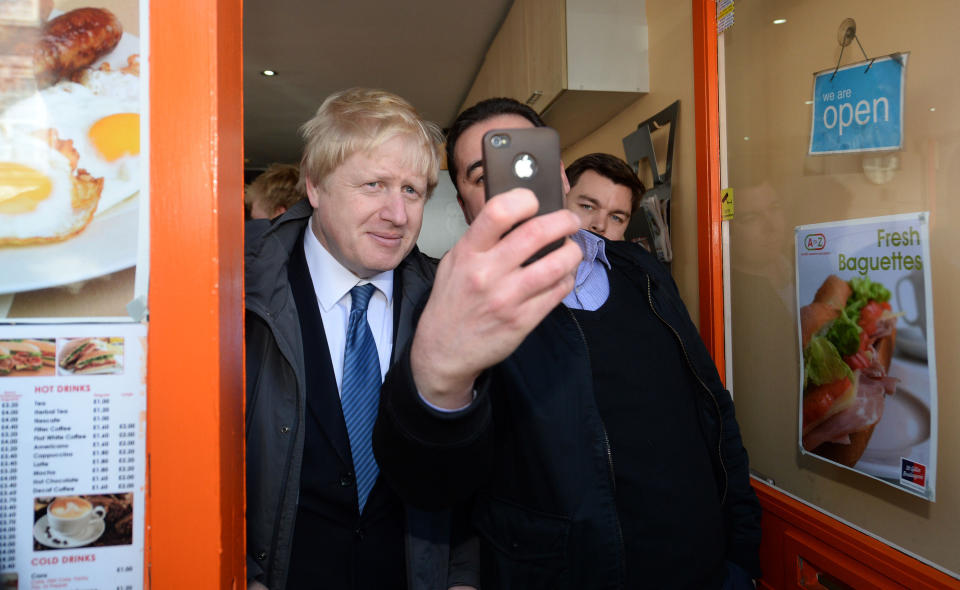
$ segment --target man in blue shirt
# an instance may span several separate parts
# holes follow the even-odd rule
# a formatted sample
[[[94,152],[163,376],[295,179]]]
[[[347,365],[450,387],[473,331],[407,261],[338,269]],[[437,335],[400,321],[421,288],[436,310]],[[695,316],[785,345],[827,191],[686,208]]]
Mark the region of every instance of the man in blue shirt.
[[[481,137],[489,130],[543,125],[533,110],[509,99],[488,99],[460,114],[447,136],[448,166],[470,229],[442,261],[411,344],[402,351],[384,383],[374,441],[381,472],[406,501],[432,509],[472,501],[472,521],[481,542],[481,586],[496,588],[643,588],[736,589],[752,587],[751,578],[758,576],[759,506],[749,484],[748,465],[730,399],[665,267],[635,244],[611,241],[578,228],[577,218],[565,210],[527,220],[504,237],[508,229],[537,212],[537,201],[529,191],[517,189],[484,201]],[[541,247],[566,235],[574,236],[560,248],[526,267],[522,263]]]
[[[637,210],[645,189],[642,183],[626,162],[614,155],[603,153],[591,153],[579,158],[566,168],[565,173],[571,186],[565,198],[565,206],[576,214],[580,219],[581,228],[615,241],[623,240],[633,212]]]

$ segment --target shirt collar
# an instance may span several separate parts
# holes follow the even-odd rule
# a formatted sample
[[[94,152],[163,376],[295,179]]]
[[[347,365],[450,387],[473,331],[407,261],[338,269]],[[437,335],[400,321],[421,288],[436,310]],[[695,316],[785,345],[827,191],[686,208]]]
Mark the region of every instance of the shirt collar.
[[[612,267],[608,260],[605,251],[605,238],[580,228],[571,238],[581,249],[583,253],[585,263],[600,262],[609,269]]]
[[[367,279],[361,279],[337,261],[318,240],[313,230],[313,218],[311,215],[304,237],[303,245],[309,271],[319,305],[325,313],[334,307],[354,286],[371,283],[385,296],[388,306],[391,305],[393,292],[393,270],[384,271]]]

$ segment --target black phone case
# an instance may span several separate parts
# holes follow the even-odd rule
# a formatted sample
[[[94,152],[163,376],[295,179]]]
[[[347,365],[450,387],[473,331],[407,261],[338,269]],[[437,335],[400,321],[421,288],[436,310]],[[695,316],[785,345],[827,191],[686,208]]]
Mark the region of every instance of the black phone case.
[[[485,196],[488,201],[494,196],[518,187],[530,189],[537,197],[539,202],[538,216],[563,208],[563,187],[558,133],[553,129],[548,127],[492,130],[484,134],[482,147]],[[558,240],[539,251],[524,264],[528,264],[563,244],[563,240]],[[528,164],[533,164],[532,174],[524,178],[525,173],[529,171]]]

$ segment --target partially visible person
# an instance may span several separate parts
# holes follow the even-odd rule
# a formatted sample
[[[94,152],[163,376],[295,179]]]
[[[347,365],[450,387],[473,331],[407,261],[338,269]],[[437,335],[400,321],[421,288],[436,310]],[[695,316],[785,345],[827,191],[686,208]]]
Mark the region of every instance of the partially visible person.
[[[299,167],[288,164],[273,163],[246,187],[245,194],[245,208],[250,219],[272,219],[284,213],[298,201],[307,196],[299,187]]]
[[[614,241],[623,240],[632,214],[636,211],[645,189],[642,183],[627,163],[615,156],[604,153],[592,153],[575,160],[565,171],[571,187],[565,198],[566,208],[572,211],[580,218],[580,227]]]
[[[309,590],[320,588],[439,590],[472,582],[469,555],[451,550],[451,514],[443,511],[425,513],[404,504],[380,474],[372,453],[370,434],[379,402],[380,385],[396,347],[403,347],[412,336],[413,304],[427,295],[437,264],[416,249],[424,205],[438,182],[440,136],[438,127],[421,119],[411,105],[398,96],[379,90],[351,89],[330,95],[301,130],[305,143],[300,182],[307,196],[275,221],[253,220],[246,225],[246,318],[247,580],[248,589]]]
[[[448,167],[470,228],[441,262],[409,348],[400,352],[384,383],[373,441],[383,474],[405,500],[434,509],[472,499],[472,519],[480,541],[480,575],[482,588],[753,590],[752,578],[759,577],[760,507],[750,484],[748,458],[742,444],[732,402],[665,266],[635,243],[612,241],[579,228],[576,216],[566,209],[525,220],[537,211],[538,201],[530,191],[518,188],[485,200],[481,137],[490,130],[543,126],[536,112],[511,99],[486,99],[460,114],[447,136]],[[545,244],[572,234],[561,247],[529,265],[524,263]]]

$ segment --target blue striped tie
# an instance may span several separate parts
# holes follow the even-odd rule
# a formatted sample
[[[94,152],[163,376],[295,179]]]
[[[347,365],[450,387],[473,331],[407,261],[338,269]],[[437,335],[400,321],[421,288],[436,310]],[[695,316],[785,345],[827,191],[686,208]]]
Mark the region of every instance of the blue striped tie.
[[[341,391],[341,400],[356,476],[359,509],[361,513],[378,475],[378,467],[372,450],[372,432],[378,409],[381,380],[379,357],[375,342],[366,318],[368,303],[375,289],[373,284],[368,283],[351,289],[352,301],[347,330]]]

